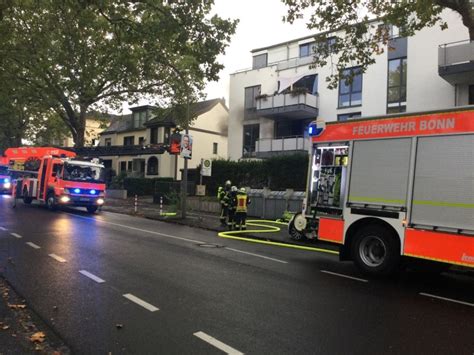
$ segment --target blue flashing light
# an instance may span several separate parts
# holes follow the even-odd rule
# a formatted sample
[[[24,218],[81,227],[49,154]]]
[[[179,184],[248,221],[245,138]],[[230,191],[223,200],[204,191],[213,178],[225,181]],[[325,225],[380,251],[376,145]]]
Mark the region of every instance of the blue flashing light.
[[[90,194],[94,195],[98,192],[94,189],[92,189],[91,191],[90,189]]]
[[[314,133],[314,128],[316,128],[312,125],[310,125],[308,131],[309,135],[313,135]]]
[[[4,181],[4,183],[10,183],[10,179],[9,178],[5,178]]]
[[[74,193],[78,194],[82,191],[78,188],[75,188],[73,191]]]

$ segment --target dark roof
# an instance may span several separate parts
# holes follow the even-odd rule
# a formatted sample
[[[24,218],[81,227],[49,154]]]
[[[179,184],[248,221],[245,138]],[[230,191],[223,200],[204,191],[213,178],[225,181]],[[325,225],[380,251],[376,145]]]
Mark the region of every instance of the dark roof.
[[[220,103],[223,105],[226,110],[228,110],[223,98],[217,98],[198,102],[191,104],[190,109],[190,114],[193,118],[201,115],[211,110],[215,106]],[[179,113],[178,112],[183,110],[178,110],[170,109],[164,117],[157,117],[145,123],[145,126],[149,127],[152,126],[175,126],[174,119]]]
[[[99,146],[93,147],[71,148],[67,148],[75,152],[80,156],[94,157],[107,156],[137,155],[162,154],[166,151],[167,147],[162,144],[158,144],[154,145],[144,146],[139,145],[123,146]]]
[[[112,119],[110,125],[101,133],[102,135],[106,134],[110,134],[119,132],[123,132],[132,130],[133,125],[132,124],[132,116],[130,113],[129,115],[117,116],[112,117]]]
[[[152,110],[156,108],[156,106],[148,105],[142,105],[140,106],[132,107],[129,109],[133,112],[139,111],[143,111]]]

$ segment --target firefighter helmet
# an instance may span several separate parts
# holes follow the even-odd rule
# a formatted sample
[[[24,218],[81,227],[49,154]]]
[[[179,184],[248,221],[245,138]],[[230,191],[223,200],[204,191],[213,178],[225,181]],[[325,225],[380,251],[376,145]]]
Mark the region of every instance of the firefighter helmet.
[[[237,192],[238,190],[239,189],[235,186],[232,186],[231,189],[232,192]]]
[[[231,181],[229,180],[228,179],[225,183],[226,186],[231,186]]]
[[[246,193],[246,190],[243,186],[240,190],[241,193]]]

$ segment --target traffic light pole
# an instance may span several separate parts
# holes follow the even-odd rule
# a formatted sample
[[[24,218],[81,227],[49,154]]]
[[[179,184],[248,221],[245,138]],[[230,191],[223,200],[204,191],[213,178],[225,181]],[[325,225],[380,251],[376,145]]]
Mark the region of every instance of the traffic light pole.
[[[181,218],[184,219],[186,218],[186,203],[187,198],[188,166],[188,159],[184,158],[184,166],[182,179],[181,194]],[[189,97],[187,98],[186,111],[186,123],[185,134],[189,134],[188,126],[189,122],[189,114],[190,116],[189,107]]]

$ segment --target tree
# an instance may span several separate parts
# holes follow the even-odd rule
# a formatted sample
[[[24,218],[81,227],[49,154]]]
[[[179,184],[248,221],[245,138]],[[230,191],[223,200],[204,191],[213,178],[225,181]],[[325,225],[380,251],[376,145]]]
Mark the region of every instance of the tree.
[[[441,12],[445,9],[450,9],[456,12],[461,16],[463,23],[469,30],[470,39],[474,41],[474,9],[470,0],[407,0],[393,1],[377,0],[329,1],[307,0],[281,0],[288,6],[288,12],[284,19],[290,23],[301,17],[306,11],[311,10],[312,14],[306,26],[310,29],[315,29],[320,33],[315,36],[315,49],[314,66],[324,66],[331,60],[332,72],[326,79],[329,88],[335,89],[342,78],[351,81],[352,77],[345,77],[344,69],[355,64],[360,65],[362,73],[366,71],[367,67],[375,62],[374,54],[381,54],[389,43],[391,26],[399,27],[401,36],[410,36],[425,27],[431,27],[437,24],[443,29],[447,29],[447,24],[441,17]],[[335,31],[341,31],[344,35],[333,38]],[[370,21],[369,15],[378,19],[376,21]]]
[[[157,97],[161,102],[172,101],[183,102],[186,95],[197,96],[203,88],[206,80],[217,80],[219,71],[224,67],[215,60],[223,52],[235,30],[236,22],[209,15],[213,2],[208,0],[164,1],[147,0],[129,1],[103,0],[10,0],[0,7],[0,54],[9,67],[15,68],[11,72],[12,79],[29,88],[38,102],[54,111],[68,127],[77,147],[84,146],[85,118],[90,109],[119,108],[124,100],[135,104],[141,96]]]

